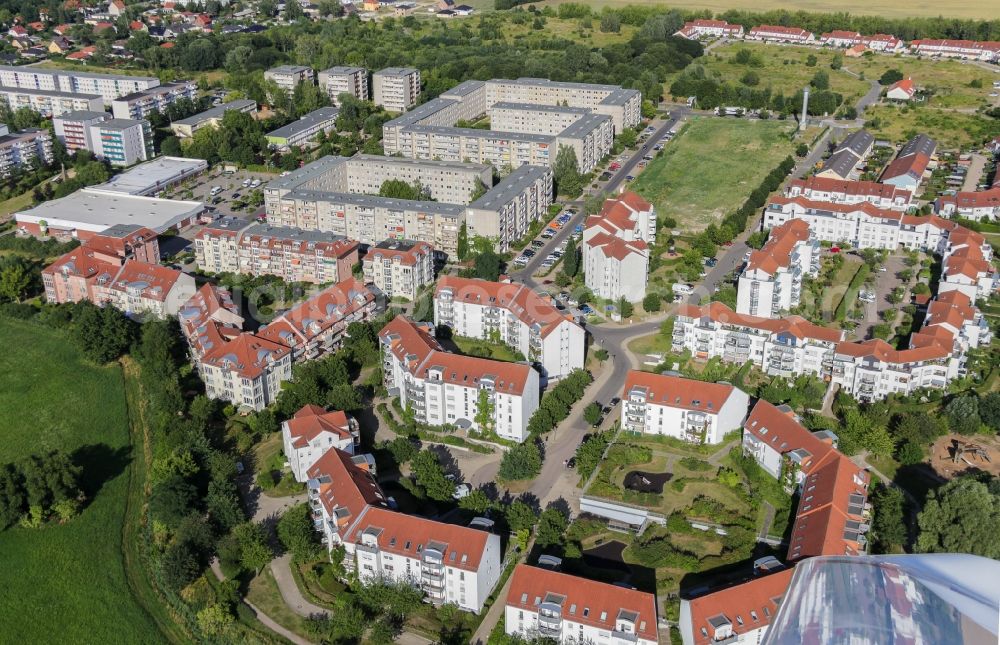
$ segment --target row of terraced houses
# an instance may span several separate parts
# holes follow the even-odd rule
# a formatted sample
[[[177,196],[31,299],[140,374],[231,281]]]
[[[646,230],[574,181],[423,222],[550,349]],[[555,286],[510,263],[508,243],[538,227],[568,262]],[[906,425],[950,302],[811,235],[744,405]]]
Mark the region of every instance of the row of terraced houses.
[[[723,38],[787,44],[813,44],[847,49],[856,48],[885,53],[896,53],[908,50],[915,54],[937,57],[994,62],[1000,59],[1000,41],[978,41],[958,39],[915,39],[907,43],[895,36],[888,34],[864,35],[856,31],[836,30],[817,36],[813,33],[798,27],[779,25],[760,25],[747,30],[740,24],[732,24],[722,20],[700,19],[688,22],[674,34],[693,40]]]

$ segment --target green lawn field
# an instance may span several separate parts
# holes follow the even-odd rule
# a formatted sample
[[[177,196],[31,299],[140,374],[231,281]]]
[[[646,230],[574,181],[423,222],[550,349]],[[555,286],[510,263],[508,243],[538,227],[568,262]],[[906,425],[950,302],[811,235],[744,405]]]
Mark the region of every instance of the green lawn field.
[[[740,206],[771,170],[783,159],[793,153],[795,144],[788,137],[795,125],[790,121],[767,120],[757,121],[703,117],[692,120],[680,135],[666,145],[664,154],[650,162],[630,187],[654,203],[659,216],[670,216],[677,220],[679,229],[686,232],[697,232],[718,221]]]
[[[840,12],[854,14],[875,15],[888,18],[935,17],[943,15],[957,19],[992,19],[996,17],[996,7],[994,3],[969,0],[949,0],[946,4],[932,0],[914,0],[910,3],[899,0],[850,0],[833,5],[822,0],[583,0],[583,3],[599,10],[605,7],[618,8],[630,5],[643,6],[657,6],[687,10],[707,10],[718,13],[731,9],[747,11],[769,11],[773,10],[802,11],[814,13],[825,13]],[[582,0],[546,0],[536,4],[541,7],[548,5],[555,6],[567,2],[578,2]]]
[[[11,528],[0,534],[0,580],[1,641],[15,643],[156,643],[165,642],[152,621],[131,596],[125,578],[122,554],[122,526],[131,455],[121,371],[118,367],[99,368],[85,363],[76,350],[59,334],[36,324],[2,319],[0,331],[7,349],[0,354],[0,462],[9,462],[34,452],[60,448],[70,453],[84,468],[85,489],[90,500],[81,515],[66,525],[50,524],[38,529]]]

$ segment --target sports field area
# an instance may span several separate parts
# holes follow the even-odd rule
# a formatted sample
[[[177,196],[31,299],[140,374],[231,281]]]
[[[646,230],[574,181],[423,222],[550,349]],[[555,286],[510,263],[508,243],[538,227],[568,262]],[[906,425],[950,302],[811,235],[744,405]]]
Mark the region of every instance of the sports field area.
[[[0,332],[6,347],[0,355],[0,464],[15,461],[30,454],[61,447],[83,467],[83,480],[88,502],[80,515],[65,525],[48,524],[36,529],[14,527],[0,533],[1,584],[0,590],[1,641],[13,643],[158,643],[164,641],[151,619],[133,599],[126,582],[122,554],[122,530],[131,454],[121,370],[117,365],[103,368],[87,364],[62,334],[31,323],[0,319]]]
[[[848,0],[835,5],[818,0],[586,0],[582,3],[598,9],[605,7],[619,8],[630,5],[645,6],[659,6],[689,10],[708,10],[717,14],[731,9],[756,12],[776,10],[803,11],[814,13],[829,13],[833,11],[854,14],[875,15],[890,18],[931,17],[945,16],[958,19],[994,19],[998,13],[994,2],[976,2],[972,0],[950,0],[946,3],[936,2],[932,0],[914,0],[910,3],[899,0]],[[556,5],[568,2],[578,2],[582,0],[547,0],[536,4],[540,6]]]
[[[789,137],[794,127],[793,121],[729,119],[705,117],[693,119],[664,149],[663,155],[655,158],[637,178],[631,187],[652,202],[660,217],[668,216],[677,220],[679,229],[685,232],[699,232],[738,208],[771,170],[783,159],[793,153],[795,145]]]

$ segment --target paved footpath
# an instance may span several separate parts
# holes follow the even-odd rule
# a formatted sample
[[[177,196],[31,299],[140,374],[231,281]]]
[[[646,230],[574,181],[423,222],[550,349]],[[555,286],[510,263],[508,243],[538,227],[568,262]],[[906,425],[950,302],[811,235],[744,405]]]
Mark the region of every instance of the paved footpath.
[[[306,599],[297,585],[291,570],[291,554],[287,553],[271,561],[270,568],[283,600],[287,606],[300,616],[307,617],[316,615],[329,616],[328,610],[313,603]]]
[[[241,601],[252,610],[259,621],[266,627],[296,645],[315,645],[312,642],[302,637],[287,629],[272,619],[250,602],[245,599]],[[220,582],[225,580],[225,576],[221,569],[218,559],[213,559],[210,566],[215,576]]]

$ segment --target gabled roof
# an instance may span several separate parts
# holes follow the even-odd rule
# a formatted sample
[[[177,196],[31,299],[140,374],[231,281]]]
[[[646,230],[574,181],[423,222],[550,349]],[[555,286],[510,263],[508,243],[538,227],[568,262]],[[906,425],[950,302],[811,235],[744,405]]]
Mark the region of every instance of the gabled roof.
[[[624,383],[623,396],[628,397],[637,389],[645,398],[646,402],[656,405],[716,414],[722,409],[736,388],[730,384],[705,382],[664,374],[655,374],[638,370],[629,370]]]
[[[528,326],[538,325],[541,337],[545,337],[562,324],[576,324],[569,315],[559,312],[551,303],[523,284],[491,282],[483,280],[446,276],[439,280],[435,293],[435,298],[445,291],[450,291],[455,301],[505,309]]]
[[[348,537],[352,542],[360,542],[362,533],[376,534],[379,550],[419,560],[426,549],[443,547],[443,562],[444,566],[477,572],[491,534],[485,531],[436,521],[371,506],[353,526]]]
[[[506,601],[506,606],[537,613],[541,603],[552,602],[560,605],[562,620],[583,624],[604,631],[615,631],[619,617],[629,618],[634,624],[636,635],[645,640],[658,642],[656,606],[656,600],[653,594],[523,564],[519,564],[512,575]]]
[[[842,454],[834,450],[808,474],[803,482],[789,545],[788,559],[793,561],[806,557],[826,555],[857,555],[860,551],[859,538],[864,532],[859,529],[863,522],[862,511],[867,497],[868,473]]]
[[[870,357],[881,362],[897,365],[947,358],[951,354],[952,348],[951,343],[944,344],[939,342],[903,350],[897,350],[883,340],[879,339],[872,339],[861,342],[842,342],[836,345],[835,354],[857,358]]]
[[[986,190],[973,192],[961,191],[956,193],[955,195],[943,196],[938,199],[941,204],[949,203],[954,204],[956,208],[960,211],[964,209],[989,208],[1000,209],[1000,185]]]
[[[352,277],[327,288],[282,314],[257,334],[262,337],[291,346],[299,342],[307,342],[338,324],[345,324],[345,319],[375,302],[375,294],[358,280]]]
[[[912,97],[916,91],[915,86],[911,78],[906,78],[892,84],[888,89],[887,94],[897,90],[904,92],[907,96]]]
[[[297,411],[293,417],[285,422],[294,448],[304,448],[315,438],[324,433],[331,433],[342,439],[351,439],[353,436],[350,429],[350,423],[345,411],[327,411],[315,405],[307,405]]]
[[[930,161],[930,157],[922,153],[916,153],[898,158],[888,165],[881,178],[881,182],[886,182],[892,179],[904,176],[908,176],[916,180],[921,178]]]
[[[648,246],[643,240],[626,241],[621,238],[602,232],[595,235],[586,241],[586,245],[591,248],[596,250],[600,250],[605,257],[614,258],[620,261],[631,255],[638,255],[644,257],[648,257]]]
[[[247,333],[243,333],[236,336],[231,340],[212,347],[206,351],[200,359],[201,363],[232,371],[243,378],[254,379],[260,376],[269,366],[285,357],[290,353],[290,349],[284,345]]]
[[[792,254],[799,243],[807,241],[810,236],[808,223],[799,219],[792,219],[783,224],[772,228],[768,240],[761,249],[752,252],[745,268],[746,272],[758,270],[772,276],[782,269],[787,269],[791,266]]]
[[[799,316],[790,316],[774,319],[736,313],[723,303],[715,301],[703,306],[683,304],[678,308],[677,315],[699,319],[704,318],[723,324],[755,328],[775,334],[788,334],[799,339],[810,339],[826,342],[839,342],[843,337],[842,331],[816,325]]]
[[[405,266],[415,266],[421,258],[431,254],[433,250],[430,244],[420,241],[385,240],[370,249],[364,260],[366,262],[387,259],[391,262],[398,263]]]
[[[775,451],[782,455],[795,451],[804,451],[808,454],[801,459],[799,465],[802,472],[808,474],[832,452],[837,452],[831,443],[823,440],[802,425],[792,411],[784,406],[778,407],[760,398],[754,406],[743,426],[745,432],[749,432]]]
[[[355,464],[351,455],[334,447],[324,453],[307,472],[310,480],[317,480],[319,494],[318,499],[325,509],[328,515],[335,520],[338,532],[343,531],[364,514],[365,510],[374,507],[388,507],[387,498],[370,471]]]
[[[108,288],[116,291],[139,290],[140,297],[164,302],[171,290],[179,279],[184,275],[181,271],[162,266],[134,260],[127,260],[115,278]]]
[[[731,626],[733,634],[738,635],[767,626],[772,620],[791,581],[793,570],[789,568],[690,600],[691,622],[695,645],[710,645],[715,642],[715,628],[723,624]],[[742,624],[736,620],[738,616]]]
[[[790,193],[792,188],[797,188],[802,191],[814,191],[836,193],[847,195],[870,197],[892,200],[902,197],[907,204],[912,198],[911,191],[893,186],[869,181],[854,181],[812,176],[805,179],[792,179],[786,187],[786,194]]]

